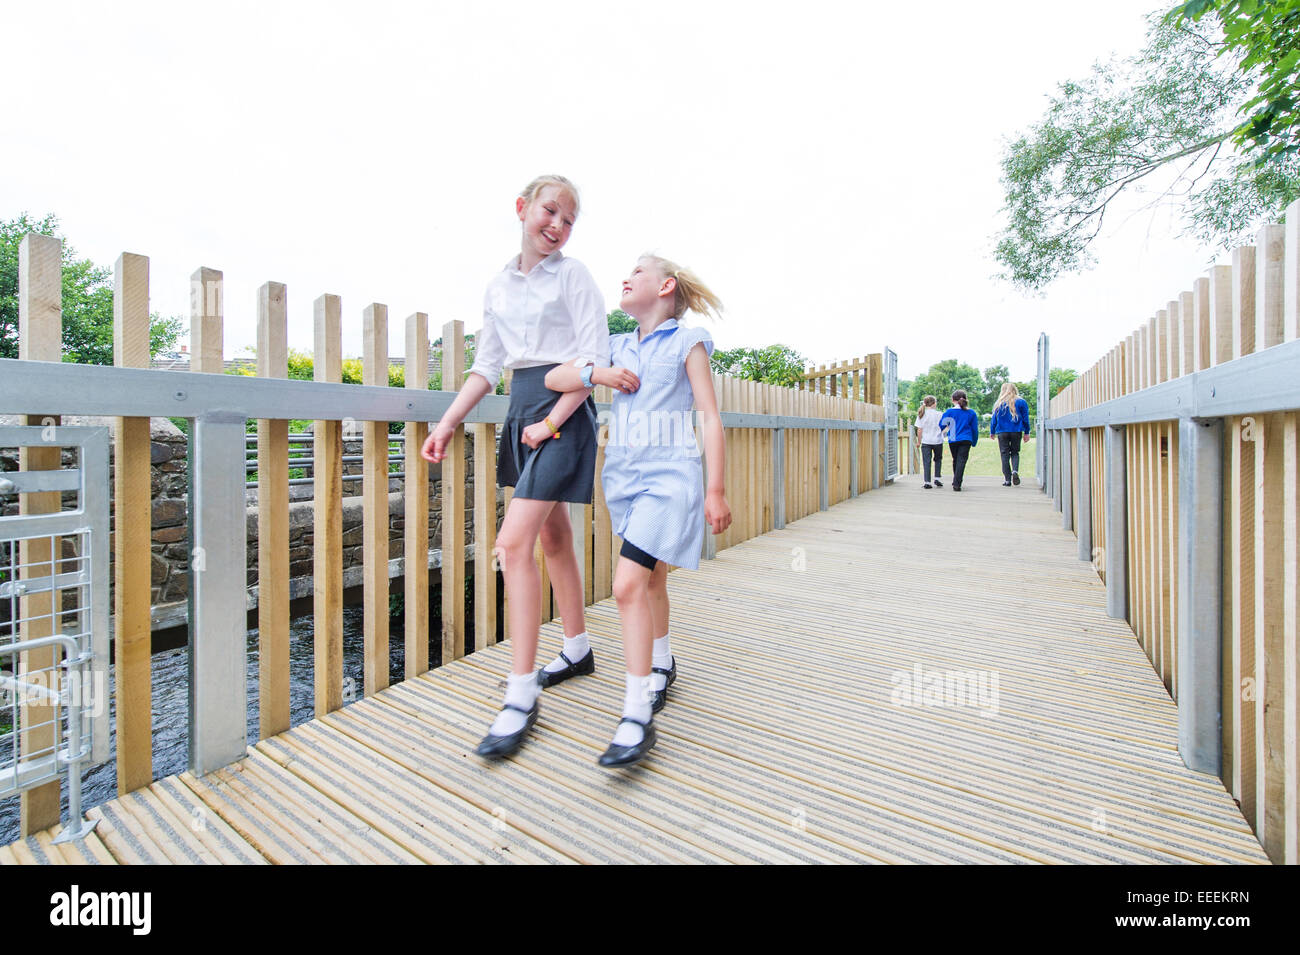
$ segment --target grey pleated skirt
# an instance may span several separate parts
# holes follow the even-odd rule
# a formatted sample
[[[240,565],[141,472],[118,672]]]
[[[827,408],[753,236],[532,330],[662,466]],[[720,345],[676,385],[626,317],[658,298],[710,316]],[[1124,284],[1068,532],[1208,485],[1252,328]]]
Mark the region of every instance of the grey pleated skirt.
[[[597,439],[596,408],[591,396],[560,427],[560,436],[543,442],[535,451],[521,441],[524,428],[545,419],[562,395],[545,387],[544,378],[554,364],[515,370],[511,382],[510,402],[499,447],[496,482],[502,487],[515,487],[515,497],[546,501],[558,501],[590,504],[593,498]]]

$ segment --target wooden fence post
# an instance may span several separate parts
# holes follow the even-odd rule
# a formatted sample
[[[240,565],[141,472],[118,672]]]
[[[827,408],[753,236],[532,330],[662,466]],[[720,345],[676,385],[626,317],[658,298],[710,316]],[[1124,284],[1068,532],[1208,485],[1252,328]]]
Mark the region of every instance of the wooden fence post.
[[[429,670],[429,486],[428,463],[420,453],[428,434],[428,422],[409,419],[405,426],[404,455],[404,639],[404,678],[411,679]],[[405,388],[422,393],[428,390],[429,339],[427,313],[417,312],[407,317],[405,328]]]
[[[1255,448],[1252,423],[1239,416],[1230,419],[1231,485],[1229,491],[1230,541],[1233,631],[1231,695],[1234,755],[1230,790],[1237,800],[1248,823],[1255,829],[1257,817],[1256,788],[1256,722],[1253,695],[1258,692],[1254,634],[1254,611],[1255,569],[1254,560],[1255,513],[1254,496]],[[1255,247],[1243,246],[1234,250],[1232,258],[1232,358],[1254,353],[1255,311]]]
[[[258,616],[259,638],[259,737],[264,739],[290,729],[289,629],[289,471],[288,420],[258,420]],[[287,296],[285,284],[268,281],[258,291],[257,362],[259,378],[288,378],[287,322]]]
[[[343,426],[341,421],[317,420],[314,425],[313,478],[314,513],[313,520],[314,545],[313,564],[314,694],[315,716],[320,717],[341,707],[343,702],[342,619],[342,472]],[[340,383],[342,379],[341,300],[338,295],[324,294],[314,301],[314,334],[313,377],[316,382]]]
[[[62,245],[57,238],[29,232],[19,245],[19,359],[35,361],[60,361],[62,353],[61,325]],[[24,838],[55,825],[60,821],[60,779],[20,792],[20,834]],[[22,596],[20,604],[23,622],[18,639],[38,639],[56,634],[55,612],[62,602],[59,590]],[[53,722],[57,714],[53,707],[24,702],[20,722],[24,728],[16,752],[35,753],[59,746]],[[54,575],[56,556],[47,537],[23,540],[19,551],[23,577]],[[53,447],[25,447],[20,450],[21,471],[56,470],[61,467],[61,449]],[[34,679],[44,680],[55,664],[56,650],[52,647],[22,652],[17,665],[21,674],[41,674]],[[62,509],[59,492],[20,494],[20,514],[54,513]],[[44,427],[61,423],[58,416],[28,415],[26,425]]]
[[[389,523],[388,502],[389,486],[387,422],[366,421],[362,423],[363,445],[363,571],[364,615],[363,692],[366,697],[389,686]],[[386,305],[372,303],[363,311],[363,386],[388,387],[388,326]]]
[[[464,606],[465,602],[464,537],[465,505],[464,493],[465,475],[465,434],[463,425],[458,426],[446,449],[446,456],[441,463],[442,544],[441,555],[442,665],[465,655]],[[445,324],[443,330],[443,390],[455,392],[462,386],[464,377],[464,322],[457,320]]]
[[[116,422],[114,460],[114,642],[116,698],[116,761],[118,794],[124,794],[149,785],[152,781],[151,619],[151,562],[143,558],[151,552],[151,467],[150,420],[146,417],[119,417]],[[149,258],[124,252],[115,265],[114,312],[114,364],[119,367],[149,367]]]
[[[1283,861],[1285,854],[1285,752],[1287,748],[1286,714],[1294,721],[1296,700],[1288,707],[1284,695],[1287,668],[1282,615],[1277,612],[1283,601],[1282,585],[1284,556],[1282,539],[1284,482],[1282,417],[1281,413],[1254,415],[1255,470],[1253,475],[1255,495],[1254,546],[1255,587],[1254,591],[1255,655],[1258,689],[1255,698],[1255,720],[1257,739],[1256,792],[1258,803],[1256,831],[1262,845],[1275,864]],[[1283,343],[1284,255],[1284,227],[1270,224],[1261,228],[1257,236],[1255,342],[1257,352]]]

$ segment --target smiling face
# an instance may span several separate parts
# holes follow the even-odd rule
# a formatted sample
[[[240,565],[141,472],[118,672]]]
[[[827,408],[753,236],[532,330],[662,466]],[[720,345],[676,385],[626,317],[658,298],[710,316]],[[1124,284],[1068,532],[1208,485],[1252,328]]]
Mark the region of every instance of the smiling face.
[[[639,318],[646,316],[657,303],[666,302],[671,308],[676,281],[665,276],[661,269],[650,260],[644,258],[639,261],[629,277],[624,280],[620,304],[621,308],[630,315]]]
[[[557,185],[547,185],[529,202],[520,197],[517,201],[517,213],[523,225],[523,237],[521,255],[521,270],[526,273],[540,261],[564,246],[568,239],[577,214],[577,204],[571,193]]]

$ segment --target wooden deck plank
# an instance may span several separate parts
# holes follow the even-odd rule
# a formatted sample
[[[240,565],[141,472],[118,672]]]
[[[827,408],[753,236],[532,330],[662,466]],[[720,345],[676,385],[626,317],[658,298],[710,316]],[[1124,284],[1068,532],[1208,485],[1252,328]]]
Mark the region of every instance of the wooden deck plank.
[[[551,739],[556,761],[542,767],[528,758],[511,760],[508,767],[477,764],[490,777],[498,796],[492,812],[514,825],[528,828],[538,839],[608,861],[662,862],[683,860],[674,857],[683,852],[689,856],[685,861],[740,861],[744,855],[729,847],[718,847],[710,840],[686,839],[689,848],[663,846],[666,832],[676,831],[670,818],[671,807],[632,793],[627,800],[610,799],[601,786],[591,785],[585,775],[572,776],[573,769],[581,772],[581,760],[575,759],[569,742],[543,726],[537,732]],[[443,687],[435,693],[413,684],[405,695],[390,697],[389,704],[414,721],[419,733],[441,727],[444,740],[464,762],[483,731],[484,716],[491,717],[491,705],[445,692]],[[580,839],[570,847],[568,833],[580,832]],[[537,806],[546,807],[538,820]]]
[[[760,816],[730,794],[723,798],[710,791],[684,786],[666,787],[655,775],[639,772],[631,774],[611,773],[596,766],[595,759],[608,741],[590,734],[586,746],[577,745],[573,736],[548,736],[549,747],[533,747],[530,753],[522,752],[512,760],[511,771],[517,766],[551,778],[568,789],[614,792],[624,815],[639,808],[627,801],[633,794],[633,780],[637,799],[657,802],[670,832],[714,853],[726,848],[744,861],[814,862],[819,861],[865,861],[860,852],[849,857],[818,847],[768,827]],[[445,706],[456,699],[445,692],[433,694],[426,686],[424,703],[434,715],[443,715]],[[469,698],[460,714],[475,723],[472,713],[479,708],[476,701]],[[495,679],[483,679],[480,686],[495,686]],[[555,729],[547,716],[541,717],[547,729]],[[588,824],[588,835],[600,835]],[[605,722],[612,726],[615,718],[612,714]],[[463,672],[461,678],[470,682],[471,676]],[[482,733],[476,729],[468,734]]]
[[[402,773],[402,768],[329,727],[305,726],[295,733],[261,747],[277,761],[292,757],[291,770],[305,778],[314,767],[316,788],[329,793],[375,827],[432,862],[549,862],[560,861],[519,839],[505,839],[483,820],[481,814],[464,812],[452,797],[412,775]],[[334,788],[343,790],[335,796]]]
[[[317,851],[319,844],[316,839],[304,838],[300,829],[291,825],[282,827],[262,813],[260,803],[247,801],[236,782],[222,771],[199,779],[187,772],[177,777],[210,811],[233,829],[251,846],[272,864],[316,864],[348,861],[343,855]]]
[[[598,660],[596,674],[546,691],[537,729],[514,759],[491,764],[471,754],[497,707],[510,647],[495,645],[261,743],[236,765],[200,779],[183,774],[91,811],[105,820],[93,843],[120,861],[423,862],[982,862],[1261,863],[1267,858],[1219,779],[1188,771],[1177,754],[1177,711],[1143,646],[1124,623],[1106,618],[1104,588],[1043,495],[1002,491],[994,479],[969,479],[960,497],[920,492],[910,475],[885,488],[725,550],[699,570],[670,574],[674,649],[681,673],[657,722],[660,744],[636,770],[610,773],[594,763],[617,719],[623,688],[619,620],[612,600],[587,608],[587,625]],[[996,696],[908,705],[896,695],[901,682],[930,673],[996,674]],[[0,851],[0,862],[70,861],[70,851],[39,836]],[[941,590],[945,609],[939,614],[918,612]],[[550,622],[541,635],[548,645],[559,641],[559,626]],[[958,571],[934,576],[934,554]],[[196,812],[207,813],[207,829],[191,831]]]
[[[267,860],[220,817],[210,811],[198,796],[179,782],[175,776],[153,783],[149,791],[171,815],[183,825],[188,825],[202,844],[223,864],[266,864]]]
[[[374,828],[365,820],[358,817],[259,751],[250,749],[249,757],[237,764],[241,771],[241,782],[257,788],[264,798],[274,800],[275,818],[291,816],[316,833],[321,843],[331,845],[351,861],[381,864],[414,863],[419,861],[418,857]]]

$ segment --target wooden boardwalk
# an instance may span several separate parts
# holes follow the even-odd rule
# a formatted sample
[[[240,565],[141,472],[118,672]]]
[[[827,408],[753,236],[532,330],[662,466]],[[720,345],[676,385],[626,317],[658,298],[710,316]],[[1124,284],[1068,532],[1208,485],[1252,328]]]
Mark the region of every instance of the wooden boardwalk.
[[[588,609],[598,672],[545,692],[537,731],[513,761],[488,765],[470,752],[497,709],[509,647],[493,647],[254,746],[243,761],[200,780],[183,773],[89,811],[101,824],[82,848],[53,847],[48,833],[0,849],[0,862],[859,862],[1262,863],[1268,860],[1220,781],[1186,770],[1176,750],[1177,711],[1126,624],[1106,618],[1104,588],[1037,487],[1002,488],[996,478],[971,478],[962,494],[921,490],[914,476],[723,552],[699,570],[669,576],[680,677],[657,721],[660,745],[639,769],[614,774],[596,767],[621,707],[623,681],[616,608],[610,600]],[[559,641],[554,623],[542,631],[547,659]]]

